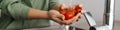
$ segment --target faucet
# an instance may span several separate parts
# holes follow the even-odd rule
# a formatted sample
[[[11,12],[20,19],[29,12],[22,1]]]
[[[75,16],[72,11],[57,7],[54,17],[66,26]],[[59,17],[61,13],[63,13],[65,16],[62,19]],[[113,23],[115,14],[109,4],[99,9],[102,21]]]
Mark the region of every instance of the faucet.
[[[88,12],[87,12],[83,14],[85,17],[90,27],[89,30],[113,30],[114,18],[114,6],[115,2],[114,4],[115,0],[105,0],[105,7],[103,17],[103,24],[100,26],[97,25],[95,21],[92,17],[90,13]]]

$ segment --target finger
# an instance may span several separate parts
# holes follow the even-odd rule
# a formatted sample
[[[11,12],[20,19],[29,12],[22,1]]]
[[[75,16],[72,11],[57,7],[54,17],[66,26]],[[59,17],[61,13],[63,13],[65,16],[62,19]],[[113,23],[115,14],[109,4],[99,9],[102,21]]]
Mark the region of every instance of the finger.
[[[81,18],[81,16],[79,16],[77,20],[77,23]]]
[[[82,7],[84,5],[80,4],[79,3],[79,7]]]
[[[81,15],[80,15],[77,20],[78,22],[81,18],[82,16],[82,12]]]
[[[66,17],[62,14],[61,14],[59,15],[58,15],[61,20],[63,21],[65,18]]]
[[[78,13],[75,17],[77,18],[81,16],[81,13]]]
[[[67,23],[65,24],[71,24],[75,22],[76,22],[76,21],[81,14],[82,13],[78,13],[76,16],[70,19],[67,20],[63,20]]]
[[[53,21],[54,21],[60,24],[61,25],[66,23],[64,22],[60,19],[56,17],[54,18],[53,16]]]
[[[82,14],[86,12],[86,10],[81,10],[81,12]]]
[[[71,23],[74,23],[79,19],[81,18],[81,13],[78,13],[74,18],[73,22]]]
[[[69,21],[63,20],[65,21],[62,21],[66,23],[63,25],[69,25],[70,24]]]
[[[61,9],[66,9],[68,7],[64,4],[62,4],[61,7]]]
[[[79,12],[76,16],[70,19],[66,20],[66,22],[67,24],[71,24],[75,22],[76,22],[77,18],[78,20],[79,15],[81,15]]]

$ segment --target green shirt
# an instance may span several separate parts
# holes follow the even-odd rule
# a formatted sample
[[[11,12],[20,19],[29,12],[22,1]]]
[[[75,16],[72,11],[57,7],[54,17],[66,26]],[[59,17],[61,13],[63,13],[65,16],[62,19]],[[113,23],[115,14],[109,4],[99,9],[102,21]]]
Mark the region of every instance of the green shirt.
[[[2,2],[0,4],[1,11],[0,24],[0,29],[12,29],[10,28],[14,29],[18,28],[16,29],[22,28],[35,27],[46,27],[50,26],[49,21],[48,19],[40,19],[28,20],[28,14],[29,8],[34,8],[47,11],[50,9],[51,9],[51,7],[57,3],[57,0],[2,0]]]

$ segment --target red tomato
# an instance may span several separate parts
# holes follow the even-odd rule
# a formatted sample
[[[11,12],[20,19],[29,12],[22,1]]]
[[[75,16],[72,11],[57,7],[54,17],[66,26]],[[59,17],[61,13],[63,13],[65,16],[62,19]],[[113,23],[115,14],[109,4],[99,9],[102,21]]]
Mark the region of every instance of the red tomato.
[[[63,16],[65,16],[65,20],[72,19],[70,18],[74,17],[74,13],[72,12],[68,12]]]
[[[66,12],[64,16],[65,16],[65,20],[67,20],[73,18],[75,15],[75,10],[71,8],[70,11]]]
[[[81,5],[77,5],[76,4],[75,9],[77,12],[81,12],[82,8]]]
[[[60,13],[64,15],[67,11],[65,7],[63,5],[60,9]]]
[[[65,16],[65,20],[71,19],[72,18],[79,12],[81,12],[82,8],[80,5],[76,5],[75,8],[70,8],[69,11],[66,11],[69,9],[64,8],[66,7],[61,7],[60,13],[64,15]]]
[[[60,13],[64,15],[66,12],[66,10],[60,10]]]

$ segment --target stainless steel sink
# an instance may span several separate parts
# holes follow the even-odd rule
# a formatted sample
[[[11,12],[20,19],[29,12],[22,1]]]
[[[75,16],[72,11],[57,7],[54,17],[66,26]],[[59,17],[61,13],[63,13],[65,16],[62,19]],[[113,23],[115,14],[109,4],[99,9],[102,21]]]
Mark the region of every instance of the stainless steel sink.
[[[47,27],[45,28],[35,28],[23,29],[21,30],[64,30],[62,28],[56,27]],[[86,29],[74,27],[70,26],[69,29],[70,30],[84,30]]]

